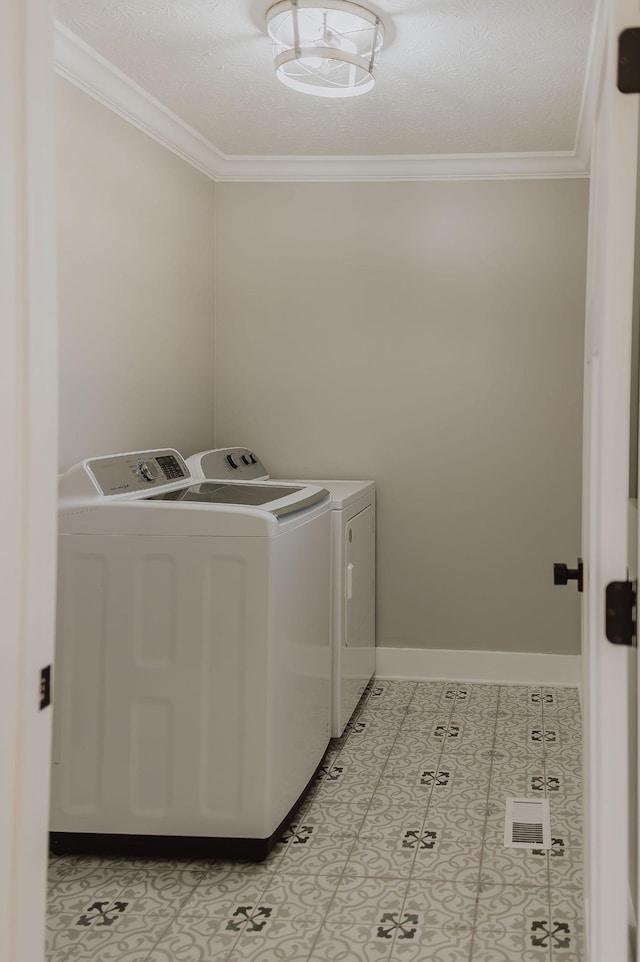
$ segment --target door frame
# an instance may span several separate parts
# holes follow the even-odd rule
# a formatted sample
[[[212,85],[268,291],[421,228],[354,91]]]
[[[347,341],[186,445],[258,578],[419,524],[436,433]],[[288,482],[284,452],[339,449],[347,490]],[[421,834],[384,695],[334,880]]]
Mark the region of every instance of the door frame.
[[[8,962],[41,961],[44,955],[51,709],[39,710],[40,669],[53,663],[56,550],[57,402],[57,370],[53,13],[47,0],[5,0],[0,6],[0,287],[0,417],[3,452],[3,491],[0,513],[3,550],[0,605],[3,615],[3,657],[0,681],[0,957]]]
[[[626,580],[628,562],[628,523],[631,342],[633,303],[638,120],[638,98],[617,91],[617,40],[623,29],[640,23],[638,0],[603,0],[599,7],[594,54],[594,98],[597,102],[592,145],[586,302],[583,464],[583,554],[586,562],[582,636],[585,804],[585,926],[588,958],[593,962],[625,962],[630,957],[629,858],[629,703],[628,696],[629,662],[627,649],[612,645],[604,635],[605,608],[604,594],[607,583]]]
[[[54,106],[53,13],[46,0],[6,0],[0,7],[0,238],[0,408],[5,473],[1,511],[4,554],[0,590],[6,640],[0,684],[0,772],[0,957],[8,962],[40,962],[44,954],[46,844],[51,711],[37,711],[39,669],[53,660],[56,530],[57,414],[57,341],[55,273]],[[610,807],[616,796],[615,763],[620,751],[607,752],[618,737],[624,704],[610,718],[602,710],[620,679],[625,652],[616,652],[583,631],[585,721],[594,764],[587,765],[587,795],[590,799],[587,891],[588,927],[591,961],[617,958],[606,935],[626,914],[614,897],[610,882],[619,866],[620,828]],[[626,575],[620,564],[620,544],[626,545],[626,525],[616,524],[597,560],[586,567],[594,619],[601,617],[603,584]],[[600,505],[619,496],[618,486],[603,470],[595,497]],[[612,264],[607,288],[617,304],[631,293],[614,293],[622,265]],[[638,22],[637,9],[631,19],[617,20],[612,35]],[[608,446],[607,454],[628,439],[628,425]],[[594,270],[598,255],[590,251],[590,270]],[[614,68],[610,62],[605,77],[610,84]],[[601,7],[612,10],[614,0],[605,0]],[[617,113],[630,111],[618,100]],[[614,783],[604,784],[607,774],[614,776]]]

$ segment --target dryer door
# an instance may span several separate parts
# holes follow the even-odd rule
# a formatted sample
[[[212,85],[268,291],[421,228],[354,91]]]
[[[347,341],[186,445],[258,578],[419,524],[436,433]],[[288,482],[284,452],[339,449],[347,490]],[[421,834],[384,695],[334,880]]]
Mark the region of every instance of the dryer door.
[[[346,647],[373,647],[375,643],[375,608],[374,604],[375,586],[374,547],[374,518],[373,507],[369,505],[348,521],[344,530],[345,540],[345,643]]]

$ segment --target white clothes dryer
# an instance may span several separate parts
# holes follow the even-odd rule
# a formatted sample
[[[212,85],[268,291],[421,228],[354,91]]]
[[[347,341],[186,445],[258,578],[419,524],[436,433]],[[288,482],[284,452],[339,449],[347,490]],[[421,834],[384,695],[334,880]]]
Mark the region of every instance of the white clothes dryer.
[[[266,857],[310,785],[330,739],[330,577],[331,510],[328,492],[319,486],[207,483],[193,477],[178,451],[167,449],[88,459],[74,466],[61,477],[59,509],[59,580],[50,844],[54,852],[99,852],[149,855]]]
[[[332,689],[331,734],[335,738],[341,735],[375,670],[375,550],[376,494],[374,481],[307,480],[298,483],[319,485],[328,490],[331,498],[332,530]],[[201,452],[186,459],[194,477],[260,483],[293,483],[271,479],[263,463],[253,451],[242,446]]]

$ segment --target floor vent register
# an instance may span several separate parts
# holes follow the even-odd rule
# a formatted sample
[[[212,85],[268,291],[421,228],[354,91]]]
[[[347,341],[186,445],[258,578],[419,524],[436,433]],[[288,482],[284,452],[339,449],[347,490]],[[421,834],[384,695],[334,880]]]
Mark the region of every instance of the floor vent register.
[[[504,841],[505,847],[520,849],[543,849],[551,847],[551,835],[549,801],[545,799],[517,798],[506,798],[506,811]]]

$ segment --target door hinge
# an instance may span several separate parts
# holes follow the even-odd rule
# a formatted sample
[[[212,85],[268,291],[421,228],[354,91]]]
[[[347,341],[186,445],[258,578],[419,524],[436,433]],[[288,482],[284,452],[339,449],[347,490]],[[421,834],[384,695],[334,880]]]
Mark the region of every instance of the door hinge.
[[[40,676],[39,701],[39,708],[42,710],[51,704],[51,664],[41,669]]]
[[[628,580],[609,583],[606,588],[605,597],[605,633],[608,640],[615,645],[633,646],[636,638],[636,593],[634,583]]]
[[[640,27],[627,28],[618,37],[618,62],[617,87],[623,93],[640,93]]]

